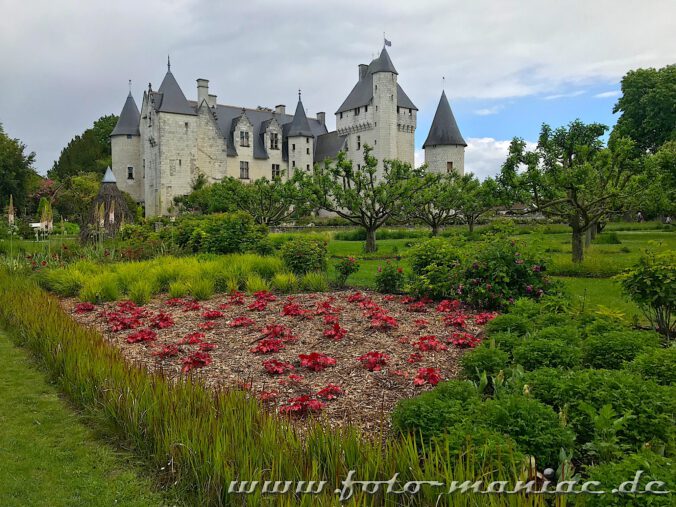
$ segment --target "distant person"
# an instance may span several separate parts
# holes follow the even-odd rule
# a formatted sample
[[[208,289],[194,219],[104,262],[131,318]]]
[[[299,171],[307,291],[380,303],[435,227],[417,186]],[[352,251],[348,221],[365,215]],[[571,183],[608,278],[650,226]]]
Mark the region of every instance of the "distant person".
[[[669,216],[667,216],[665,220],[665,223],[668,225],[672,224],[671,223],[671,217]]]
[[[637,222],[643,222],[644,220],[642,213],[639,211],[637,214],[636,219],[637,217]]]

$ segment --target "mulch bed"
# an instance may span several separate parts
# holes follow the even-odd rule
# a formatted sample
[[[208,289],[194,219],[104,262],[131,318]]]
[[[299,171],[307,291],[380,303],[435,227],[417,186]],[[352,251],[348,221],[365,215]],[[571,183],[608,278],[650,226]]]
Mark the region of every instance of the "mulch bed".
[[[456,302],[415,301],[407,297],[382,295],[376,292],[346,292],[314,293],[283,296],[260,293],[256,296],[222,295],[203,302],[157,298],[141,308],[127,302],[94,306],[71,299],[62,301],[65,308],[79,323],[99,329],[107,341],[119,348],[129,361],[177,380],[192,375],[208,385],[245,388],[261,399],[271,409],[297,416],[317,410],[330,426],[352,424],[370,434],[389,429],[389,415],[398,401],[431,389],[437,381],[455,378],[458,374],[458,359],[465,349],[480,342],[482,325],[494,315],[471,313]],[[302,366],[299,354],[323,353],[336,361],[318,372]],[[272,359],[292,365],[293,369],[277,375],[266,371],[262,363]],[[329,384],[337,385],[342,393],[333,399],[318,397],[316,393]],[[360,362],[357,358],[373,351],[388,355],[385,361],[377,354]],[[254,322],[247,326],[232,327],[238,318],[249,319]],[[280,351],[256,354],[252,349],[265,350],[282,346]],[[336,330],[337,337],[325,336],[325,330]],[[268,341],[262,333],[267,326],[269,333]],[[267,363],[271,369],[280,363]]]

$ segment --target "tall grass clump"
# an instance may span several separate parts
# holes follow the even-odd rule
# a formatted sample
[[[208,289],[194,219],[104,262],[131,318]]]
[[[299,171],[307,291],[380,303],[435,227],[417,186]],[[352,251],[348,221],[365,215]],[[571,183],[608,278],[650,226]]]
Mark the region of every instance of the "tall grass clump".
[[[302,276],[300,284],[302,289],[309,292],[323,292],[328,291],[330,287],[328,279],[326,274],[322,272],[309,272]]]
[[[163,470],[160,483],[173,485],[189,505],[219,506],[250,505],[335,505],[334,490],[352,469],[360,480],[386,481],[398,472],[399,487],[409,480],[476,480],[478,466],[483,480],[515,480],[527,473],[516,459],[508,467],[496,467],[490,459],[484,462],[479,454],[469,450],[460,455],[448,445],[426,445],[409,436],[364,439],[351,427],[334,429],[311,420],[304,424],[302,433],[284,418],[262,408],[253,396],[246,391],[209,388],[190,375],[181,381],[171,380],[126,361],[118,349],[110,346],[96,330],[79,325],[66,314],[57,299],[41,290],[32,281],[0,272],[0,324],[9,331],[16,343],[29,349],[74,405],[92,414],[92,421],[103,436],[113,441],[123,441],[150,470]],[[432,488],[422,488],[418,494],[405,497],[407,505],[489,506],[514,505],[544,506],[546,501],[541,494],[527,498],[522,494],[503,496],[474,494],[442,495]],[[228,493],[229,482],[235,480],[328,481],[322,493],[314,495],[277,494],[263,496],[258,489],[250,495]],[[401,495],[385,495],[383,486],[377,494],[367,494],[357,487],[349,505],[371,506],[400,505]]]
[[[153,283],[149,280],[144,279],[140,279],[135,282],[129,287],[128,295],[129,299],[138,305],[143,305],[147,304],[150,300],[154,292]]]
[[[291,273],[278,273],[273,277],[272,282],[272,287],[276,290],[283,293],[292,293],[297,289],[298,285],[298,280],[295,274]]]
[[[55,269],[45,270],[41,273],[40,280],[41,285],[51,292],[64,297],[74,297],[78,295],[86,279],[85,275],[79,271],[69,268]]]
[[[108,272],[92,277],[85,281],[79,293],[79,298],[84,301],[98,303],[118,300],[120,297],[120,291],[117,282],[117,278],[114,273]]]
[[[190,293],[190,287],[188,283],[184,281],[177,281],[169,284],[168,294],[170,298],[182,298],[186,296]]]
[[[208,278],[200,277],[190,281],[189,284],[190,292],[191,296],[198,300],[206,300],[212,297],[215,291],[214,286],[214,282]]]
[[[259,275],[255,273],[250,273],[246,280],[245,288],[248,293],[253,293],[261,291],[267,291],[271,288],[269,282]]]

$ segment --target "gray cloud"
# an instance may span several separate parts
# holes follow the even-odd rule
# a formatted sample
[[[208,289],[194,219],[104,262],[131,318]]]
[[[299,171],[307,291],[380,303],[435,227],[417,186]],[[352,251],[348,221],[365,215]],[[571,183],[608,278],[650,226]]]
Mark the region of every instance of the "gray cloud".
[[[630,68],[671,64],[676,47],[670,24],[676,9],[670,0],[645,1],[639,10],[628,0],[550,2],[515,0],[466,2],[437,0],[412,2],[404,0],[319,2],[307,0],[220,2],[213,0],[86,1],[64,0],[35,0],[20,2],[0,0],[0,62],[0,120],[11,135],[20,138],[38,154],[38,168],[44,173],[64,145],[103,114],[119,113],[127,91],[127,80],[131,78],[137,102],[150,80],[156,88],[163,77],[167,52],[172,54],[172,69],[188,97],[195,97],[195,78],[210,78],[210,87],[219,97],[219,102],[250,106],[295,103],[296,90],[301,87],[308,112],[327,111],[329,118],[355,83],[358,63],[367,62],[381,47],[383,30],[393,43],[391,53],[403,87],[421,110],[419,129],[427,130],[441,89],[441,76],[446,76],[446,91],[452,101],[459,98],[490,99],[566,93],[566,86],[584,87],[586,83],[616,81]]]

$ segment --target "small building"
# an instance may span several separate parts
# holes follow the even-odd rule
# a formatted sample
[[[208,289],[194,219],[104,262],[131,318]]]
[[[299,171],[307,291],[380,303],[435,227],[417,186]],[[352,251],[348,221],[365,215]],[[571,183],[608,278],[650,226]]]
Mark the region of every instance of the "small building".
[[[115,237],[123,224],[133,222],[133,216],[130,211],[124,196],[117,186],[116,179],[110,167],[108,167],[102,181],[99,192],[91,207],[87,220],[81,229],[81,241],[94,241],[98,239]]]

